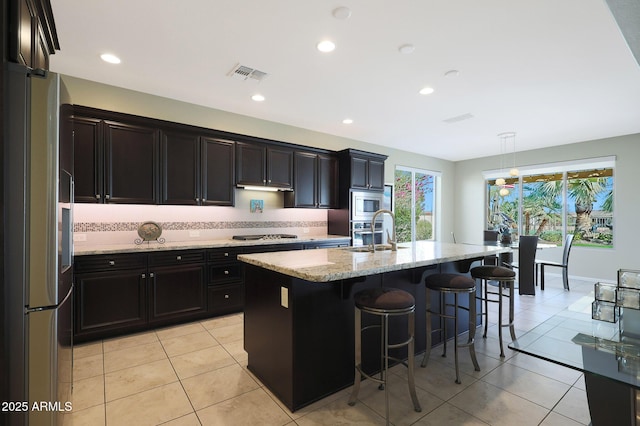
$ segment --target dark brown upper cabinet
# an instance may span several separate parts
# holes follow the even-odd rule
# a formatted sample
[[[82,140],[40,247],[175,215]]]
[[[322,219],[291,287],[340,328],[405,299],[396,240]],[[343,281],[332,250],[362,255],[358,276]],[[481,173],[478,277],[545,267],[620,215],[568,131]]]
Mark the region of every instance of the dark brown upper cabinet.
[[[20,63],[31,68],[49,69],[49,56],[60,49],[54,22],[50,1],[46,0],[12,0],[8,2],[9,47],[8,54],[10,62]]]
[[[201,137],[201,204],[206,205],[217,205],[234,206],[235,182],[235,142],[226,140],[205,137]]]
[[[199,205],[201,200],[200,189],[200,141],[197,134],[193,134],[163,131],[161,145],[161,191],[162,195],[161,204],[193,205]]]
[[[157,204],[159,191],[159,131],[153,128],[93,117],[75,116],[73,120],[74,131],[74,166],[75,202],[149,204]]]
[[[284,203],[285,207],[323,208],[332,208],[337,207],[338,201],[338,162],[337,158],[329,155],[307,152],[296,152],[294,155],[294,191],[284,193]]]
[[[388,156],[351,149],[340,151],[340,171],[342,179],[348,179],[343,182],[348,182],[350,189],[380,191],[384,191],[384,162]]]
[[[96,118],[78,117],[73,117],[73,150],[74,164],[73,169],[75,193],[74,198],[76,202],[91,203],[100,203],[104,202],[103,177],[103,129],[102,120]]]
[[[105,121],[105,189],[104,198],[106,203],[158,204],[159,162],[159,133],[158,129],[109,121]]]
[[[280,188],[291,188],[293,180],[293,150],[283,147],[257,143],[237,142],[236,147],[236,184],[240,186],[248,185],[259,186],[266,186]]]

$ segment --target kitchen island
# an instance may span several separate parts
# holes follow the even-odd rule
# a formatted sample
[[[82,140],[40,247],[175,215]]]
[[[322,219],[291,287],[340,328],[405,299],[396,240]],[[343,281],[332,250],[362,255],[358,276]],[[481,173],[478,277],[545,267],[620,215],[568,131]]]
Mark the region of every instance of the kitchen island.
[[[505,247],[443,243],[424,241],[415,243],[400,244],[397,251],[385,250],[373,253],[352,247],[314,250],[306,252],[292,251],[239,255],[238,259],[245,263],[245,308],[244,343],[248,356],[248,367],[290,410],[294,411],[352,384],[354,376],[354,293],[363,289],[383,286],[400,288],[411,293],[416,298],[416,353],[425,351],[425,295],[424,278],[429,274],[441,272],[468,273],[471,264],[491,255],[511,251]],[[373,372],[379,368],[379,353],[374,349],[363,353],[364,369]],[[406,331],[406,319],[397,318],[390,325],[392,335]],[[373,332],[362,344],[366,348],[378,342],[378,333]],[[392,355],[403,360],[407,356],[399,350]],[[460,324],[468,323],[465,318],[460,318]]]

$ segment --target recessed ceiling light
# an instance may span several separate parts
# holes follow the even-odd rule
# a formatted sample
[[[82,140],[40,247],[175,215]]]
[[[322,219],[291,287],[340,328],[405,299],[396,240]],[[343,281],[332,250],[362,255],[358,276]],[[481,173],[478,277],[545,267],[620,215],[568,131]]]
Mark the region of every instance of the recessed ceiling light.
[[[346,118],[341,122],[344,124],[351,124],[353,123],[353,119],[347,118]]]
[[[320,42],[317,45],[317,49],[322,52],[326,53],[331,52],[335,49],[335,44],[329,40],[325,40]]]
[[[105,53],[100,56],[103,61],[113,64],[118,64],[122,61],[118,57],[112,54],[109,54]]]
[[[434,89],[430,87],[423,87],[419,92],[421,95],[425,95],[432,94],[434,91]]]
[[[254,94],[251,98],[252,100],[257,102],[261,102],[265,100],[265,97],[263,95],[259,94]]]
[[[409,54],[414,52],[415,48],[416,47],[411,44],[404,44],[400,46],[399,45],[398,51],[401,53],[405,54]]]
[[[351,10],[347,7],[337,7],[339,8],[334,9],[332,13],[335,19],[345,20],[351,17]]]

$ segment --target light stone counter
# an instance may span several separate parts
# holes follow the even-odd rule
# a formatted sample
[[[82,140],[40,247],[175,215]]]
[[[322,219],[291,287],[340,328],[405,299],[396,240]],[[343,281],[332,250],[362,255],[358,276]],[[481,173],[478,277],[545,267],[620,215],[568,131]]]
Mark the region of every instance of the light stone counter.
[[[429,241],[422,241],[414,243],[407,243],[399,244],[398,251],[354,252],[351,247],[322,249],[310,251],[290,251],[239,255],[238,259],[246,263],[294,277],[313,282],[327,282],[419,267],[467,259],[477,258],[512,251],[507,247],[445,243]]]
[[[102,254],[127,253],[146,252],[169,250],[180,250],[213,248],[236,247],[299,243],[322,242],[342,241],[349,242],[349,237],[332,235],[314,235],[289,239],[285,238],[281,239],[249,240],[245,241],[241,240],[234,240],[231,238],[214,240],[184,241],[159,243],[157,242],[145,242],[139,245],[133,243],[127,244],[99,245],[76,245],[74,248],[74,256]]]

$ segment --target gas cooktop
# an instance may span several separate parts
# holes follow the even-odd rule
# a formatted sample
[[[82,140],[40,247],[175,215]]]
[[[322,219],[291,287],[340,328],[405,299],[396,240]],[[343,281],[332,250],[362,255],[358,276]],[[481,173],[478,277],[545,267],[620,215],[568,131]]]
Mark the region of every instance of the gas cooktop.
[[[251,235],[238,235],[231,237],[235,240],[268,240],[289,239],[294,239],[298,238],[297,235],[291,234],[255,234]]]

